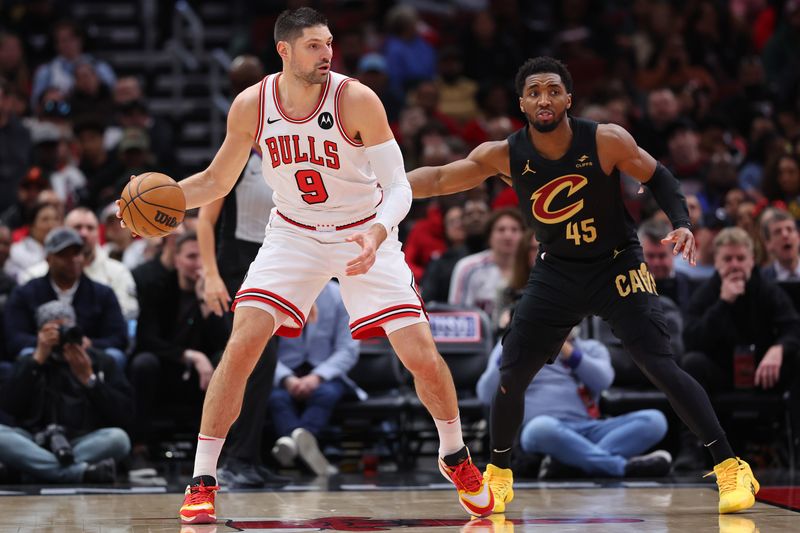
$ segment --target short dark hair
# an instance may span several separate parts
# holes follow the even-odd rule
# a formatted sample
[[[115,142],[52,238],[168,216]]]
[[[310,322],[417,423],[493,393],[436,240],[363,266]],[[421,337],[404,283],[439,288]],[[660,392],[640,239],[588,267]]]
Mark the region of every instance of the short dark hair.
[[[663,238],[664,239],[671,229],[668,223],[664,221],[652,218],[646,220],[639,226],[637,234],[641,243],[648,239],[651,242],[659,244]]]
[[[327,18],[321,13],[310,7],[302,7],[292,10],[284,10],[277,18],[274,28],[274,39],[276,44],[280,41],[292,42],[301,35],[304,29],[320,25],[327,26],[328,24]]]
[[[190,230],[183,233],[178,236],[175,242],[175,254],[179,254],[184,244],[188,242],[195,242],[198,240],[196,232]]]
[[[571,93],[573,89],[573,83],[571,75],[565,65],[560,61],[554,58],[546,56],[539,56],[541,57],[530,58],[520,67],[516,75],[515,82],[515,86],[519,96],[522,96],[527,77],[533,74],[540,73],[554,73],[559,75],[566,89],[567,93]]]
[[[495,210],[491,212],[486,226],[486,232],[487,240],[491,235],[492,231],[501,218],[506,217],[513,218],[524,232],[525,226],[524,219],[519,209],[515,207],[503,207]]]

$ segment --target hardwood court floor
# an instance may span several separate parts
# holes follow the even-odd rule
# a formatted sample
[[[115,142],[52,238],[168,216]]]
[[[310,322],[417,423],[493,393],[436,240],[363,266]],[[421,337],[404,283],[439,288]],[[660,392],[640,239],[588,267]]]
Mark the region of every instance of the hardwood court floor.
[[[182,497],[178,494],[96,494],[13,496],[0,496],[0,532],[74,533],[171,532],[182,533],[334,531],[374,531],[492,533],[555,531],[562,532],[686,532],[755,533],[800,531],[800,513],[761,502],[747,513],[719,518],[716,512],[717,493],[707,486],[660,486],[645,484],[590,489],[583,484],[563,485],[534,484],[539,488],[519,489],[507,515],[494,515],[492,519],[470,521],[457,503],[454,490],[360,490],[320,491],[310,487],[271,492],[224,492],[217,495],[219,524],[211,526],[180,526],[175,516]]]

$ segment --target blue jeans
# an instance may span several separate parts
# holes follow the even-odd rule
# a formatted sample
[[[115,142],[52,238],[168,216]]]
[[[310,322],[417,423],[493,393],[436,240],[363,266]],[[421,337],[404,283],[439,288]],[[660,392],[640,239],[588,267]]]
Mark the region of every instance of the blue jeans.
[[[23,429],[0,425],[0,462],[40,481],[60,483],[78,483],[82,481],[84,472],[90,463],[94,463],[107,458],[121,459],[129,453],[131,446],[130,440],[126,432],[118,428],[102,428],[70,441],[73,449],[75,463],[63,467],[54,454],[36,444],[31,434]]]
[[[528,422],[523,428],[520,439],[521,449],[526,452],[548,454],[558,461],[582,470],[591,475],[623,476],[628,458],[643,453],[661,440],[667,432],[667,422],[665,416],[659,410],[647,409],[605,419],[593,419],[566,422],[547,415],[540,415]]]
[[[269,398],[269,406],[275,429],[279,436],[289,436],[294,429],[302,427],[318,437],[321,432],[327,425],[336,405],[350,387],[339,378],[321,382],[319,386],[305,402],[296,402],[284,387],[278,387],[273,390]]]

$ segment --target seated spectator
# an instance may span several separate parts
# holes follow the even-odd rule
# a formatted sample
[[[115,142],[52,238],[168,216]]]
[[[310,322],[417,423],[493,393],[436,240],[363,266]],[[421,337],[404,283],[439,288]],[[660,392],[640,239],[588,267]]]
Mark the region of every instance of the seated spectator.
[[[438,76],[435,81],[439,95],[439,111],[462,125],[476,116],[478,112],[476,97],[478,90],[478,85],[475,81],[464,76],[464,67],[461,53],[459,49],[454,47],[447,47],[439,52],[438,65]]]
[[[148,255],[148,239],[135,238],[129,230],[120,226],[116,213],[117,207],[112,202],[103,212],[101,217],[104,228],[106,242],[102,247],[108,256],[121,262],[128,269],[132,271],[150,259]]]
[[[640,224],[638,231],[638,237],[643,249],[644,258],[652,275],[656,281],[657,291],[659,295],[667,297],[678,306],[682,315],[687,310],[692,290],[690,277],[685,272],[677,272],[674,267],[675,256],[672,252],[673,244],[661,242],[671,230],[671,225],[667,222],[651,219]],[[672,352],[676,354],[682,353],[682,351]]]
[[[686,200],[697,248],[696,265],[691,265],[680,255],[674,257],[674,267],[676,271],[686,274],[693,280],[706,280],[714,274],[714,255],[713,240],[720,227],[716,225],[712,227],[706,226],[704,214],[697,196],[693,194],[686,194]],[[708,219],[713,221],[712,216]]]
[[[28,224],[31,219],[31,215],[39,200],[39,195],[42,191],[50,189],[49,176],[42,172],[41,167],[33,166],[28,169],[19,181],[16,188],[16,202],[8,206],[0,215],[0,223],[7,226],[13,231],[18,229]]]
[[[73,120],[80,120],[88,115],[106,117],[112,116],[114,108],[110,86],[102,83],[97,71],[95,61],[88,58],[81,58],[76,63],[74,72],[75,78],[75,84],[69,98]]]
[[[358,360],[358,342],[352,338],[349,326],[349,317],[342,301],[338,284],[331,281],[323,289],[315,302],[316,320],[309,320],[299,338],[282,338],[278,346],[278,361],[274,377],[274,387],[269,399],[269,407],[273,423],[279,436],[272,450],[273,455],[283,466],[291,466],[297,456],[317,475],[326,475],[336,473],[337,469],[331,465],[319,449],[317,439],[327,426],[334,408],[339,401],[355,384],[346,376]]]
[[[131,387],[113,359],[94,347],[76,320],[76,313],[67,302],[54,300],[34,308],[36,338],[33,356],[16,359],[12,377],[5,390],[5,409],[19,421],[19,427],[0,426],[0,461],[31,477],[35,482],[76,483],[110,483],[115,481],[115,461],[123,458],[130,452],[130,440],[124,428],[129,425],[133,411],[133,397]]]
[[[138,316],[139,307],[136,295],[136,287],[130,271],[120,262],[110,258],[99,245],[99,226],[97,218],[92,211],[84,207],[77,207],[68,213],[64,221],[65,226],[76,231],[83,240],[84,272],[89,279],[112,288],[120,305],[125,320],[135,320]],[[46,275],[49,267],[45,260],[30,267],[21,273],[18,281],[23,284],[32,279],[41,277]]]
[[[28,235],[11,246],[9,259],[4,266],[5,272],[17,280],[24,270],[46,259],[47,255],[44,245],[46,236],[55,228],[61,224],[61,218],[57,208],[50,204],[40,203],[32,210],[29,220],[25,222],[30,224]]]
[[[150,112],[139,80],[134,77],[121,78],[114,87],[113,97],[116,110],[116,127],[109,128],[106,134],[106,147],[110,149],[115,147],[122,137],[124,130],[130,128],[144,130],[146,134],[148,146],[153,150],[158,169],[171,176],[176,166],[175,154],[176,150],[173,129],[169,122],[159,117],[154,117]]]
[[[110,66],[104,62],[95,60],[89,55],[83,52],[83,37],[79,27],[74,22],[65,20],[56,24],[53,30],[55,44],[57,55],[51,62],[41,65],[35,72],[31,97],[32,107],[35,107],[45,90],[52,87],[56,88],[65,93],[70,93],[75,83],[75,71],[77,64],[81,61],[94,61],[95,69],[101,82],[109,87],[113,87],[116,80],[114,73]]]
[[[495,327],[499,317],[495,316],[499,294],[506,287],[511,276],[514,255],[523,232],[524,222],[518,209],[506,208],[492,213],[487,224],[489,249],[463,258],[455,265],[450,286],[448,304],[479,307],[492,318]]]
[[[387,69],[386,59],[381,55],[377,53],[368,53],[361,57],[358,63],[358,68],[357,77],[359,81],[374,91],[380,98],[386,110],[388,119],[391,124],[395,123],[403,106],[403,102],[397,92],[391,90]]]
[[[795,220],[786,210],[773,209],[769,217],[763,217],[761,227],[763,238],[771,261],[762,271],[762,275],[766,280],[781,282],[787,281],[800,282],[800,238]]]
[[[462,133],[462,137],[467,143],[469,149],[473,149],[483,142],[494,140],[502,140],[509,134],[523,126],[522,122],[509,114],[509,102],[511,98],[511,94],[507,87],[499,82],[495,82],[480,91],[478,95],[479,115],[465,124]]]
[[[800,318],[786,293],[771,282],[764,279],[754,265],[752,239],[740,228],[726,228],[714,239],[716,274],[695,291],[690,303],[684,335],[686,352],[680,365],[711,394],[738,389],[791,390],[793,419],[797,422],[800,402],[800,374],[798,370],[798,350],[800,346]],[[706,457],[701,444],[684,428],[681,453],[676,462],[677,469],[697,469],[704,466]]]
[[[800,220],[800,157],[790,154],[782,154],[768,165],[764,175],[762,187],[766,199],[771,203],[782,202],[796,220]]]
[[[531,228],[525,230],[515,252],[511,276],[508,285],[502,292],[498,299],[498,328],[497,335],[501,336],[510,324],[513,310],[527,284],[532,269],[536,261],[539,249],[539,243]]]
[[[51,231],[45,240],[44,247],[49,267],[47,274],[18,287],[12,292],[6,305],[5,322],[9,337],[8,346],[12,357],[27,356],[34,352],[37,340],[35,310],[39,305],[56,299],[70,304],[76,310],[77,322],[95,349],[103,351],[115,359],[121,369],[125,368],[125,350],[128,343],[127,328],[112,288],[90,280],[83,272],[84,256],[82,252],[84,244],[79,234],[70,228],[59,227]]]
[[[0,78],[0,145],[3,149],[0,153],[0,213],[3,213],[12,206],[15,193],[18,188],[18,184],[23,177],[30,164],[31,152],[31,141],[29,132],[23,125],[18,116],[9,109],[9,94],[10,88],[8,84]],[[4,220],[5,224],[9,224],[8,220]]]
[[[214,315],[201,297],[203,292],[199,251],[196,234],[188,231],[174,238],[168,235],[169,242],[174,242],[174,265],[165,265],[158,260],[153,264],[144,264],[134,273],[139,289],[140,316],[137,327],[136,353],[131,360],[130,371],[131,382],[136,393],[136,416],[134,443],[140,448],[152,442],[152,421],[164,405],[189,409],[192,415],[184,417],[192,424],[199,423],[199,416],[204,394],[213,373],[215,364],[221,355],[228,335],[225,319]]]
[[[666,475],[670,471],[671,457],[667,451],[659,450],[646,455],[640,455],[662,440],[667,430],[667,420],[659,410],[642,410],[615,417],[601,419],[597,402],[602,391],[611,385],[614,375],[607,349],[598,341],[577,338],[574,333],[566,340],[555,364],[545,365],[526,389],[524,417],[520,438],[520,449],[527,454],[536,453],[550,455],[542,463],[540,479],[559,477],[558,470],[566,475],[564,465],[577,470],[579,475],[619,477],[650,477]],[[489,406],[499,386],[502,347],[499,342],[490,356],[486,370],[478,382],[477,393],[483,404]]]
[[[419,19],[414,7],[407,5],[397,5],[386,14],[386,27],[389,34],[386,38],[383,51],[388,67],[388,71],[392,88],[397,94],[403,94],[415,82],[422,80],[432,80],[436,71],[435,49],[421,37],[418,28]]]
[[[488,204],[483,200],[467,200],[464,204],[461,224],[464,234],[464,240],[461,245],[449,247],[438,259],[433,259],[426,268],[422,284],[422,294],[424,302],[447,302],[453,269],[460,260],[469,255],[478,253],[486,248],[486,228],[490,213]],[[445,234],[451,233],[454,225],[457,229],[458,222],[449,217],[449,212],[445,214]],[[448,219],[450,226],[448,230]]]
[[[115,188],[121,176],[124,176],[124,167],[113,151],[107,151],[103,143],[104,133],[106,128],[100,117],[94,118],[88,117],[75,124],[75,133],[78,143],[80,158],[80,169],[87,178],[87,205],[95,209],[105,206],[117,199],[120,191]]]
[[[10,229],[6,226],[0,225],[0,366],[2,362],[11,359],[7,354],[6,346],[7,344],[5,330],[5,326],[3,320],[3,314],[6,302],[11,292],[16,285],[16,281],[3,271],[3,267],[9,256],[9,252],[11,244],[11,234]],[[2,389],[4,371],[0,370],[0,389]]]
[[[69,125],[60,126],[48,121],[30,123],[32,132],[34,160],[48,176],[51,187],[68,210],[82,203],[86,195],[87,179],[77,166],[73,156],[72,143],[72,131]]]

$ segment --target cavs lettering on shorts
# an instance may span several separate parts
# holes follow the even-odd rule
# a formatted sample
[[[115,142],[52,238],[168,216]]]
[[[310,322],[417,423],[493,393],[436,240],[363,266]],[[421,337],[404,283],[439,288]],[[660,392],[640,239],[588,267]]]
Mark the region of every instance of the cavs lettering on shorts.
[[[331,140],[319,141],[312,136],[286,135],[267,137],[264,141],[267,148],[269,159],[273,168],[277,167],[282,164],[302,163],[306,162],[336,170],[340,168],[340,163],[337,144]]]
[[[561,208],[553,209],[552,204],[557,198],[562,197],[568,200],[588,183],[588,179],[584,176],[576,174],[568,174],[550,181],[535,191],[531,197],[531,208],[533,216],[539,221],[545,224],[557,224],[570,218],[582,210],[584,206],[584,199],[578,199]]]
[[[624,298],[631,294],[639,292],[645,292],[657,295],[656,283],[654,278],[648,269],[646,263],[641,262],[639,269],[631,269],[625,274],[620,274],[615,277],[615,284],[619,295]]]

